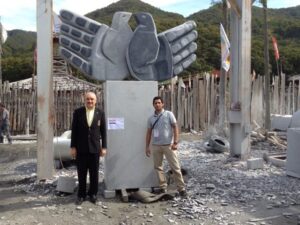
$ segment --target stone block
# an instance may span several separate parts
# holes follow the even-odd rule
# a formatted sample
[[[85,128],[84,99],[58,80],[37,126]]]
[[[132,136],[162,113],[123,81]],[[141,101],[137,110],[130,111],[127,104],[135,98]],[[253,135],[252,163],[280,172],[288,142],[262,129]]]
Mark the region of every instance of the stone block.
[[[292,115],[284,115],[276,114],[272,114],[271,117],[271,130],[277,130],[286,131],[289,127],[292,119]]]
[[[287,175],[300,178],[300,150],[299,146],[300,132],[300,128],[289,128],[287,134],[287,152],[286,171]]]
[[[115,198],[116,196],[116,191],[114,190],[104,190],[104,198],[108,199],[111,198]]]
[[[241,123],[242,119],[242,116],[241,111],[230,111],[232,110],[228,111],[228,120],[230,123],[234,123],[236,124]]]
[[[248,159],[247,162],[247,168],[250,169],[262,169],[263,167],[263,159],[261,158],[251,158],[253,159]]]
[[[145,139],[147,128],[147,123],[148,119],[153,113],[152,98],[157,95],[157,82],[151,81],[106,81],[104,87],[104,93],[105,113],[108,121],[107,128],[107,146],[108,150],[104,163],[104,177],[105,185],[107,190],[119,190],[123,189],[148,188],[159,186],[158,178],[154,167],[152,157],[147,157],[143,149],[145,148]]]
[[[74,192],[76,185],[76,179],[73,177],[60,176],[58,179],[58,181],[56,189],[58,191],[68,193],[74,193]]]
[[[299,110],[294,113],[293,114],[289,128],[300,128],[300,110]]]

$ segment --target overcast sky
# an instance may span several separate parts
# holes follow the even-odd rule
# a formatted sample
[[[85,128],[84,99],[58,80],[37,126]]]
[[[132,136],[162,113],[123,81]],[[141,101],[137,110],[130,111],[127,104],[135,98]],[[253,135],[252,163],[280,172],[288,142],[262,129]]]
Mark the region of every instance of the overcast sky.
[[[31,31],[36,31],[36,2],[41,0],[0,0],[0,11],[1,21],[3,25],[6,30],[19,29]],[[210,7],[212,0],[143,0],[147,3],[166,11],[175,12],[187,16],[191,14]],[[76,0],[53,0],[53,10],[58,14],[60,9],[67,9],[77,13],[83,15],[87,13],[104,7],[112,3],[117,2],[117,0],[82,0],[84,1]],[[300,5],[300,0],[268,0],[268,8],[283,8],[295,6]]]

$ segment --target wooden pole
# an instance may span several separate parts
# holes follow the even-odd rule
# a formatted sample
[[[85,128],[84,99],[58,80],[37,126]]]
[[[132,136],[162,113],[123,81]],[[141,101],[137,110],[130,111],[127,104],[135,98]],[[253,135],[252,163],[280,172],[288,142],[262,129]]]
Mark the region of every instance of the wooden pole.
[[[0,101],[1,103],[2,93],[2,29],[1,16],[0,18]]]
[[[221,61],[220,79],[219,88],[220,86],[219,93],[219,128],[223,136],[225,133],[224,129],[226,126],[225,122],[226,114],[226,96],[225,98],[226,92],[226,79],[227,73],[222,66],[222,62]],[[223,21],[225,32],[228,33],[227,30],[227,2],[224,0],[223,3]]]
[[[270,131],[270,123],[271,125],[270,116],[270,82],[269,63],[269,43],[268,34],[267,7],[267,0],[263,0],[262,3],[263,3],[264,19],[264,62],[265,82],[265,127],[266,133],[269,129]]]
[[[52,63],[53,57],[52,21],[52,0],[37,0],[37,76],[38,80],[37,91],[38,125],[37,130],[38,130],[37,137],[37,176],[38,180],[43,180],[52,178],[54,166],[53,159],[53,134],[54,114],[53,91]]]

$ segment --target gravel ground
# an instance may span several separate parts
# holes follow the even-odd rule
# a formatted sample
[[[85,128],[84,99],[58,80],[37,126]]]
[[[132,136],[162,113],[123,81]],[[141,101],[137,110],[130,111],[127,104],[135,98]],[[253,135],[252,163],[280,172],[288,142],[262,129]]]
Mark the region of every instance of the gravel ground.
[[[96,206],[87,201],[79,207],[75,205],[76,194],[63,194],[56,191],[57,178],[61,175],[76,176],[75,166],[70,164],[62,169],[56,170],[54,178],[41,183],[36,181],[36,141],[16,141],[11,145],[4,144],[0,145],[0,224],[46,224],[111,224],[115,225],[146,224],[174,224],[241,225],[247,224],[258,225],[279,225],[300,224],[300,179],[287,176],[284,167],[277,167],[269,163],[264,162],[263,169],[248,170],[246,161],[231,157],[228,152],[217,154],[207,152],[204,146],[204,135],[195,132],[182,134],[179,151],[182,166],[189,173],[184,177],[187,183],[188,198],[184,199],[176,197],[172,200],[155,202],[150,204],[146,204],[135,201],[125,203],[120,200],[119,196],[113,199],[105,199],[99,193],[99,201]],[[251,157],[262,157],[264,153],[286,153],[284,146],[275,145],[271,142],[252,136]],[[103,180],[103,167],[100,167],[100,180]],[[103,183],[99,183],[100,190],[103,190]]]

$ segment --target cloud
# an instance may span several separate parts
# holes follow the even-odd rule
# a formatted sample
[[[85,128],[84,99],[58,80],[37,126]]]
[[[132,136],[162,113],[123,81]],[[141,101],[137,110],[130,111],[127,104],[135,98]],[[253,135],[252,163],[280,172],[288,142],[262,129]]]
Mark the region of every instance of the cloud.
[[[53,5],[54,11],[58,11],[61,9],[67,9],[75,12],[82,15],[95,10],[98,9],[105,7],[113,3],[118,2],[118,0],[108,0],[104,1],[94,0],[85,0],[85,4],[74,4],[74,0],[54,0]],[[144,0],[143,2],[147,3],[154,6],[159,7],[157,8],[163,7],[174,4],[183,3],[187,1],[188,0]]]
[[[36,11],[38,0],[8,0],[5,4],[1,4],[0,10],[1,20],[4,26],[7,30],[18,29],[36,31]],[[57,14],[62,9],[67,9],[75,12],[81,15],[83,15],[87,13],[107,6],[113,3],[118,2],[118,0],[85,0],[78,3],[74,0],[52,0],[53,4],[53,9]],[[166,9],[167,6],[174,4],[183,3],[188,0],[144,0],[144,2],[157,7]],[[200,0],[193,0],[198,1]]]
[[[1,21],[6,29],[6,30],[17,29],[35,30],[35,23],[31,22],[36,20],[35,19],[36,15],[35,16],[36,8],[36,0],[19,0],[17,1],[6,1],[6,3],[1,5],[0,9]]]
[[[300,5],[300,0],[270,0],[268,3],[269,6],[270,4],[270,7],[275,8],[283,8],[292,7],[298,5]]]
[[[17,29],[36,31],[36,13],[37,3],[41,0],[9,0],[4,2],[6,4],[1,4],[0,11],[2,25],[8,30]],[[185,16],[191,15],[190,14],[207,8],[210,6],[211,0],[142,0],[145,2],[166,11],[181,13]],[[75,12],[81,15],[83,15],[89,12],[108,6],[109,4],[117,2],[119,0],[86,0],[82,1],[68,0],[52,0],[53,4],[53,10],[58,14],[61,9],[67,9]],[[296,5],[300,5],[300,0],[269,0],[267,5],[271,8],[291,7]]]
[[[95,10],[98,9],[102,8],[112,3],[117,2],[117,0],[108,0],[104,1],[96,0],[87,0],[83,1],[82,0],[83,4],[74,3],[76,2],[73,0],[54,0],[53,3],[53,7],[54,11],[58,13],[60,9],[67,9],[75,12],[82,15]]]
[[[267,4],[268,8],[282,8],[293,7],[299,5],[300,5],[300,0],[270,0],[266,2],[268,3]],[[255,5],[261,7],[261,3],[259,3],[259,0],[256,0]]]

